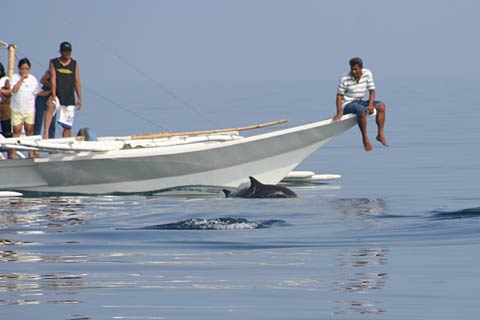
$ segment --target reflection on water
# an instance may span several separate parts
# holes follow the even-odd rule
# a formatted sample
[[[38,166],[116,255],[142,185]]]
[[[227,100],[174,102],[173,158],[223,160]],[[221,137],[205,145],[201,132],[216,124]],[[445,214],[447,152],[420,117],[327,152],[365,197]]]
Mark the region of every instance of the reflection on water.
[[[0,248],[4,247],[0,252],[0,262],[37,262],[41,261],[56,262],[74,262],[85,261],[81,257],[65,256],[59,257],[54,255],[50,256],[34,252],[33,249],[41,244],[36,242],[19,239],[21,237],[41,236],[46,233],[50,233],[67,232],[62,227],[69,227],[68,232],[76,232],[72,227],[77,227],[85,224],[87,219],[90,215],[83,211],[84,206],[82,198],[51,197],[53,198],[14,198],[1,200],[2,208],[0,212]],[[25,250],[28,246],[31,250]]]
[[[201,297],[215,294],[241,298],[257,292],[252,299],[274,303],[298,294],[305,295],[304,306],[312,308],[309,298],[323,296],[328,312],[340,316],[376,315],[387,312],[382,296],[386,282],[391,276],[388,271],[390,248],[383,243],[377,246],[374,232],[393,223],[385,218],[390,210],[386,201],[380,198],[343,198],[325,201],[326,206],[330,205],[334,214],[320,217],[336,223],[330,232],[321,231],[325,220],[317,221],[314,228],[302,227],[303,219],[316,219],[311,215],[295,215],[302,210],[300,200],[290,209],[288,203],[277,207],[276,203],[254,202],[242,203],[242,208],[232,207],[232,202],[209,200],[188,201],[149,197],[115,197],[57,197],[35,199],[12,199],[0,209],[0,304],[14,307],[18,305],[77,304],[86,310],[96,304],[103,306],[113,303],[106,296],[124,299],[134,293],[147,300],[150,296],[176,297],[181,301],[184,293],[190,297]],[[190,217],[200,214],[217,223],[227,214],[238,217],[226,223],[265,221],[279,217],[290,223],[281,228],[231,230],[168,230],[160,232],[142,230],[142,226],[150,226],[154,229],[168,221],[180,221],[180,229],[187,223],[199,223]],[[134,312],[128,313],[119,307],[115,308],[116,316],[139,316]],[[62,319],[90,319],[81,315],[67,314]],[[363,241],[359,230],[373,240]],[[318,268],[325,260],[330,263]],[[244,214],[247,220],[238,220]]]
[[[0,200],[0,263],[6,263],[71,262],[85,261],[85,257],[50,255],[36,251],[43,245],[37,242],[25,240],[25,238],[35,237],[41,240],[43,235],[50,233],[66,232],[61,227],[70,227],[69,232],[75,231],[70,228],[85,224],[86,214],[81,210],[85,207],[81,198],[63,198],[13,198]],[[13,264],[6,264],[7,268],[0,268],[0,293],[17,292],[14,299],[0,299],[0,305],[65,304],[76,304],[81,302],[75,299],[66,299],[64,297],[72,294],[70,290],[77,289],[85,285],[81,279],[86,275],[17,273]],[[55,296],[61,296],[61,299],[56,299]]]
[[[32,252],[20,251],[7,250],[5,251],[0,251],[0,262],[40,262],[63,263],[76,263],[87,262],[88,256],[84,255],[64,255],[60,256],[54,255],[43,255],[39,253]]]
[[[339,258],[339,266],[344,267],[365,267],[381,265],[386,265],[388,261],[387,256],[389,252],[389,249],[381,248],[367,248],[363,249],[355,249],[347,251],[341,252],[338,254]]]
[[[338,253],[338,266],[345,271],[340,273],[340,278],[334,283],[336,292],[344,293],[349,296],[349,299],[335,301],[337,305],[333,314],[338,314],[342,315],[350,313],[367,314],[381,314],[386,312],[382,301],[375,301],[365,300],[366,294],[372,291],[383,289],[388,278],[388,274],[385,270],[388,261],[389,249],[381,247],[369,247],[363,248],[344,249]],[[357,227],[384,227],[386,224],[385,220],[371,218],[387,215],[389,211],[387,202],[381,198],[342,198],[335,201],[338,211],[343,214],[343,220],[355,220],[360,219],[361,223]],[[361,293],[363,299],[350,299]]]
[[[77,304],[82,302],[75,299],[49,299],[56,296],[62,296],[75,295],[74,291],[79,289],[86,285],[82,278],[88,275],[84,274],[75,275],[73,274],[47,274],[43,275],[33,274],[10,273],[6,274],[0,274],[0,292],[20,292],[17,296],[24,297],[32,296],[37,298],[31,299],[0,300],[0,305],[14,305],[37,304]],[[45,298],[45,300],[40,299]]]
[[[334,200],[338,207],[339,211],[344,213],[346,219],[350,219],[355,218],[359,216],[377,216],[384,215],[387,211],[387,203],[384,199],[380,198],[373,199],[369,198],[342,198]]]
[[[0,212],[0,228],[5,229],[16,227],[29,227],[29,228],[41,226],[42,227],[61,227],[69,225],[80,225],[84,223],[84,218],[81,210],[85,207],[80,197],[75,197],[69,198],[65,197],[53,198],[18,198],[2,199],[0,202],[1,207]]]
[[[366,294],[373,290],[381,290],[385,285],[388,278],[388,274],[385,270],[388,260],[389,248],[366,248],[342,250],[338,254],[338,265],[346,271],[341,273],[341,278],[334,283],[335,287],[335,291],[348,294],[362,294],[362,298],[365,298]],[[362,314],[379,314],[387,311],[382,307],[383,301],[370,301],[362,299],[349,300],[340,300],[334,301],[340,306],[336,306],[334,314],[346,314],[350,312]]]
[[[32,244],[32,242],[23,242],[19,240],[17,240],[13,241],[8,239],[2,239],[4,238],[0,239],[0,246],[16,246],[23,245]]]

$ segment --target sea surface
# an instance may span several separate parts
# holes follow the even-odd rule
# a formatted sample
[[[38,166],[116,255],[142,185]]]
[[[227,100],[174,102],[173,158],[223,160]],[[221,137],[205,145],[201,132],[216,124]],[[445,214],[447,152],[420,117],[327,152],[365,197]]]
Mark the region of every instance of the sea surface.
[[[60,196],[0,198],[0,319],[24,320],[33,319],[429,319],[478,319],[480,312],[478,293],[480,285],[480,125],[480,105],[474,97],[474,82],[467,79],[393,79],[377,79],[377,98],[385,101],[387,108],[386,134],[391,146],[387,148],[375,142],[373,152],[364,153],[357,127],[349,130],[313,154],[296,169],[343,175],[341,179],[321,184],[289,185],[300,197],[293,199],[226,199],[221,194],[197,195]],[[334,113],[335,84],[330,82],[231,84],[175,87],[169,89],[188,103],[188,107],[159,89],[134,108],[133,97],[106,87],[94,89],[102,96],[87,93],[77,124],[95,129],[99,135],[150,132],[162,129],[181,130],[240,126],[287,118],[291,125],[332,117]],[[375,120],[371,118],[368,123],[372,143],[375,136]],[[152,119],[158,128],[140,118]],[[104,121],[107,114],[115,121]]]

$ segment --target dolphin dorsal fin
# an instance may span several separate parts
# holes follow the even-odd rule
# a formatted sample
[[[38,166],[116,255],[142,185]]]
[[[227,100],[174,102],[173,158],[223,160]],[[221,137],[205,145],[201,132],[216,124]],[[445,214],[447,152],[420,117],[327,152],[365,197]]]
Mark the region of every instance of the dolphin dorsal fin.
[[[250,181],[251,185],[250,187],[254,187],[260,185],[262,185],[262,183],[258,181],[258,180],[251,176],[249,176]]]

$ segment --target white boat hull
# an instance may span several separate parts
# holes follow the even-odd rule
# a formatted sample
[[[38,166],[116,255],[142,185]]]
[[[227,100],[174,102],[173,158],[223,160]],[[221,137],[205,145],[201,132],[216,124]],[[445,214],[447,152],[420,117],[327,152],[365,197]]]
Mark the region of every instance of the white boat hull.
[[[71,154],[54,154],[43,158],[0,161],[0,190],[64,193],[97,194],[128,193],[141,193],[180,187],[195,186],[236,187],[248,180],[248,176],[254,176],[264,183],[275,184],[279,182],[302,161],[321,146],[337,135],[347,130],[356,124],[356,117],[348,115],[338,122],[328,120],[253,136],[215,143],[198,143],[174,146],[92,152],[84,151]]]

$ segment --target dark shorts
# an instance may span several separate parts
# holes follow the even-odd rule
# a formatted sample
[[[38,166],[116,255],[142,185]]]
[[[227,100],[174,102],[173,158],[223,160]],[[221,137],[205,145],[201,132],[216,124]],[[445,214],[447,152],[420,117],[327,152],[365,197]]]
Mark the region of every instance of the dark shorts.
[[[362,114],[368,110],[368,101],[364,100],[356,100],[349,103],[345,106],[343,110],[343,114],[350,114],[352,113],[357,115],[358,116],[362,115]],[[375,100],[374,103],[374,107],[375,107],[379,106],[382,102],[380,101]]]

